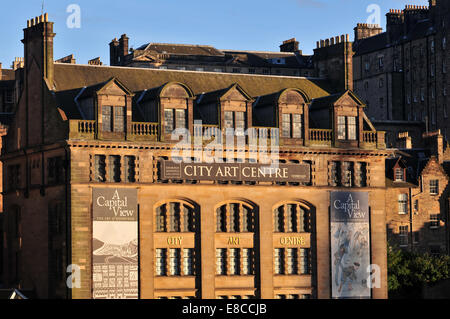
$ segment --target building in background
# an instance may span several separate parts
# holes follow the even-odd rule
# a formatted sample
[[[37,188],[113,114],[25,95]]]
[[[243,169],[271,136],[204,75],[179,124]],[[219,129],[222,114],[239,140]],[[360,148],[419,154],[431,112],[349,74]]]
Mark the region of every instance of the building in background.
[[[186,70],[204,72],[235,73],[311,77],[315,76],[313,57],[302,53],[299,47],[299,43],[295,38],[284,41],[280,48],[280,52],[225,50],[220,50],[208,45],[196,45],[153,43],[146,44],[136,49],[129,48],[129,38],[124,34],[118,39],[114,39],[110,44],[110,66],[122,66],[165,69]]]
[[[448,246],[449,242],[448,233],[449,191],[449,170],[450,150],[443,140],[443,136],[438,131],[423,135],[427,148],[420,148],[411,149],[411,142],[406,142],[404,147],[396,152],[396,156],[386,161],[386,185],[387,189],[386,200],[387,234],[389,243],[400,248],[423,253],[429,253],[435,255],[448,254]]]
[[[376,130],[364,112],[365,105],[347,86],[351,84],[350,60],[334,63],[337,56],[349,51],[347,38],[330,39],[318,45],[320,71],[331,79],[207,72],[55,63],[53,57],[53,24],[46,15],[30,20],[24,31],[24,87],[2,151],[5,216],[4,281],[9,286],[34,291],[39,298],[276,298],[387,297],[385,160],[393,154],[385,148],[384,133]],[[177,128],[187,129],[194,138],[203,137],[208,143],[229,128],[236,130],[236,140],[242,140],[244,130],[251,129],[247,141],[267,138],[280,144],[280,167],[270,174],[252,155],[252,143],[246,143],[244,150],[228,144],[223,151],[237,161],[233,163],[175,163],[174,147],[180,139],[170,133]],[[367,289],[367,264],[368,260],[380,266],[381,288]],[[68,289],[66,285],[66,265],[78,265],[81,272],[81,288]],[[344,269],[354,279],[353,290],[339,271]],[[348,216],[344,225],[339,214]],[[344,78],[337,78],[334,72],[340,72]],[[331,221],[336,229],[330,234]],[[194,153],[183,158],[199,157]]]
[[[444,138],[448,141],[450,137],[448,114],[449,110],[448,94],[449,90],[448,72],[449,58],[449,2],[444,0],[430,0],[428,7],[424,6],[408,5],[402,10],[390,10],[387,14],[387,24],[385,33],[378,25],[358,24],[355,29],[354,56],[353,62],[354,78],[354,90],[367,105],[367,113],[376,127],[381,126],[386,129],[387,140],[392,142],[392,146],[396,146],[398,133],[409,132],[419,139],[413,139],[414,147],[421,147],[422,142],[420,138],[423,131],[419,127],[419,123],[423,123],[425,131],[434,131],[440,129]]]

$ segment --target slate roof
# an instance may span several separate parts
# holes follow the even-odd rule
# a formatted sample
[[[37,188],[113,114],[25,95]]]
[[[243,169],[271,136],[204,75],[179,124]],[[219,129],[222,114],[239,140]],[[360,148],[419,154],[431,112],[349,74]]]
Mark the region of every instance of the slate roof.
[[[225,54],[221,51],[211,46],[205,45],[176,44],[162,43],[148,43],[136,49],[139,50],[152,51],[161,54],[191,55],[219,56],[224,56]]]
[[[331,85],[325,80],[294,77],[251,75],[207,72],[196,72],[172,70],[164,70],[137,68],[79,65],[55,63],[54,77],[55,89],[54,94],[58,102],[58,106],[62,108],[68,117],[74,119],[81,118],[78,109],[74,100],[86,86],[83,96],[100,88],[112,78],[116,78],[132,92],[139,96],[139,93],[148,90],[148,94],[170,82],[181,82],[190,88],[196,96],[206,93],[228,89],[234,84],[238,84],[253,98],[260,96],[279,92],[287,88],[299,88],[311,99],[328,95],[331,90]]]
[[[267,52],[249,51],[245,51],[225,50],[224,52],[234,57],[236,61],[233,63],[239,62],[254,67],[266,67],[289,68],[313,68],[313,63],[312,56],[304,56],[296,53],[288,52]],[[272,63],[271,59],[283,59],[285,64]]]
[[[359,41],[355,42],[353,48],[355,52],[355,56],[361,55],[384,49],[388,47],[388,39],[387,34],[388,33],[384,32],[375,36],[359,40]]]
[[[408,149],[406,150],[398,151],[395,158],[386,159],[385,166],[386,164],[386,186],[391,187],[417,187],[419,184],[419,179],[421,175],[423,170],[426,166],[430,159],[431,154],[429,150],[423,149]],[[406,167],[406,182],[394,182],[394,174],[393,169],[395,165],[400,158],[402,159]]]

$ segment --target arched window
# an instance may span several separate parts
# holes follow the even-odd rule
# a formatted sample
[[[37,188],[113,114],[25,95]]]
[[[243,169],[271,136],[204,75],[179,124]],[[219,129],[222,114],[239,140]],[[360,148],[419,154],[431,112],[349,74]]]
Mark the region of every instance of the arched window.
[[[187,203],[183,201],[171,201],[161,205],[156,208],[156,214],[155,218],[156,232],[196,232],[196,211],[192,205]]]
[[[216,209],[216,232],[234,232],[238,233],[243,232],[254,232],[255,226],[255,210],[249,205],[245,203],[239,202],[231,202],[221,206]]]
[[[306,207],[299,203],[288,203],[278,207],[274,211],[274,231],[281,233],[297,233],[310,232],[310,216],[309,211]]]

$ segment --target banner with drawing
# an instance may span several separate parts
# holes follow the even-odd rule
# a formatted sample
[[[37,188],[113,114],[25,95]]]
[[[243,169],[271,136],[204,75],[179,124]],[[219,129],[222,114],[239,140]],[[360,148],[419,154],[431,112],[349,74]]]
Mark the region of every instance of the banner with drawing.
[[[107,188],[101,189],[93,188],[93,236],[92,249],[93,299],[138,299],[138,222],[137,189],[125,189]]]
[[[331,263],[332,277],[332,298],[341,299],[364,299],[371,298],[371,290],[368,285],[367,281],[369,274],[367,270],[370,264],[370,224],[368,192],[331,192],[330,205],[331,207],[330,216]]]

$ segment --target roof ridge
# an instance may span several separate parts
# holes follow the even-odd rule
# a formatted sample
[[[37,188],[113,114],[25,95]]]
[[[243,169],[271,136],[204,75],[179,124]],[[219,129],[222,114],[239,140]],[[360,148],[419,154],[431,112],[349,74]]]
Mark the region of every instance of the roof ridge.
[[[204,74],[222,74],[231,76],[235,76],[242,77],[240,76],[252,77],[263,77],[278,78],[276,79],[283,78],[299,79],[308,80],[317,80],[326,81],[326,78],[314,77],[289,76],[283,75],[272,75],[256,74],[234,73],[224,72],[204,71],[186,70],[164,69],[149,68],[131,67],[118,66],[98,65],[79,64],[75,64],[59,63],[56,62],[53,64],[58,65],[76,67],[104,68],[121,69],[126,69],[146,71],[169,72],[189,73]]]

